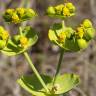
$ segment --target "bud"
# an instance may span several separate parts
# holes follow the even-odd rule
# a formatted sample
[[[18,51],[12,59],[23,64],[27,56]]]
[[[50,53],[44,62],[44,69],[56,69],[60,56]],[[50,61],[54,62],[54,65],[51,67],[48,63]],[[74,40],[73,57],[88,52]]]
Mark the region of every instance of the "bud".
[[[62,13],[62,9],[63,11],[64,5],[63,4],[59,4],[61,5],[57,5],[55,8],[56,12],[56,14],[61,15]]]
[[[80,49],[84,49],[87,48],[88,44],[88,42],[86,40],[82,39],[77,39],[77,42]]]
[[[6,45],[6,41],[2,40],[0,40],[0,50],[4,48]]]
[[[91,28],[92,26],[92,24],[90,20],[86,19],[83,21],[83,24],[84,28]]]
[[[35,11],[32,9],[28,8],[28,9],[25,10],[34,16],[36,15]]]
[[[1,25],[0,28],[0,35],[4,30],[4,29]]]
[[[48,6],[47,13],[49,15],[54,15],[55,13],[55,8],[51,6],[49,8]]]
[[[93,38],[94,38],[95,34],[95,32],[94,28],[89,28],[85,29],[85,31],[84,38],[89,41],[90,40]]]
[[[12,38],[13,40],[13,41],[15,44],[19,44],[20,42],[20,35],[16,35]]]
[[[12,15],[14,13],[14,9],[7,9],[5,13],[5,14]]]
[[[69,12],[75,12],[75,10],[76,10],[74,5],[71,3],[66,3],[66,7],[71,11]]]
[[[25,13],[23,17],[20,19],[23,21],[28,20],[36,16],[37,16],[37,15],[33,9],[27,8],[29,9],[25,9]]]

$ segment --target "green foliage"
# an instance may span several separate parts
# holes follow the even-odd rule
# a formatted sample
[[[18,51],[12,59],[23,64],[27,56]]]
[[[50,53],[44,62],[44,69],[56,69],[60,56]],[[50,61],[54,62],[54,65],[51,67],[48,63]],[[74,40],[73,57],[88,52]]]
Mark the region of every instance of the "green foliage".
[[[65,93],[69,91],[73,88],[79,84],[79,77],[77,75],[71,74],[63,74],[65,75],[58,76],[55,82],[55,84],[53,87],[53,80],[52,78],[48,76],[42,75],[41,76],[44,81],[46,85],[49,90],[49,93],[46,93],[45,89],[44,89],[35,75],[29,76],[23,76],[18,80],[17,81],[21,86],[22,87],[26,90],[33,95],[38,96],[58,96],[63,93]]]
[[[3,53],[9,56],[17,55],[18,54],[22,53],[28,49],[30,47],[35,44],[38,39],[37,33],[34,29],[29,26],[25,27],[22,31],[22,33],[20,36],[19,34],[14,36],[8,40],[8,43],[6,47],[2,50],[0,51]],[[23,42],[20,42],[21,41]]]

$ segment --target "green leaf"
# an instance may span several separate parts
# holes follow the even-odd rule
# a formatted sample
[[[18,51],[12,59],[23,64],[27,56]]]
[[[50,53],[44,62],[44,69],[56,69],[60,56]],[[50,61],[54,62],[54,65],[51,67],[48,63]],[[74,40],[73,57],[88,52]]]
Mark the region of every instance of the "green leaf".
[[[7,46],[2,50],[0,51],[3,53],[9,56],[11,56],[19,54],[24,50],[21,51],[19,47],[10,39],[9,40]]]
[[[30,75],[32,76],[23,76],[19,79],[17,81],[20,85],[22,87],[27,91],[33,95],[38,96],[49,96],[45,91],[40,82],[35,75]],[[47,86],[49,83],[51,83],[52,79],[48,76],[42,75],[41,76]]]
[[[57,92],[56,90],[55,94],[61,94],[65,93],[69,91],[78,85],[80,81],[79,76],[74,74],[63,74],[65,75],[58,76],[56,80],[55,84],[57,87]]]
[[[15,37],[12,38],[11,39],[9,39],[7,46],[3,50],[0,51],[5,54],[9,56],[13,56],[14,55],[20,54],[27,50],[30,47],[35,44],[37,41],[38,40],[38,37],[36,31],[32,28],[28,26],[23,29],[23,34],[22,35],[28,38],[28,46],[26,48],[21,48],[20,44],[18,42],[19,42],[18,40],[19,40],[20,37],[20,35],[16,35]],[[16,40],[13,39],[15,38]],[[16,36],[17,36],[17,37]]]

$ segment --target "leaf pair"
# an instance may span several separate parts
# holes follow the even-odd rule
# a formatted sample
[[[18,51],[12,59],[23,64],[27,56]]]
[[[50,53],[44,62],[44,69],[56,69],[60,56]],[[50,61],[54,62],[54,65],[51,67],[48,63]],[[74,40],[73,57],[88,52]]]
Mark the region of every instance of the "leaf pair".
[[[48,94],[44,89],[39,81],[35,75],[27,76],[23,76],[19,79],[17,81],[21,86],[22,87],[30,93],[35,96],[59,96],[61,94],[65,93],[69,91],[80,83],[78,82],[80,81],[78,76],[73,74],[63,74],[65,75],[58,76],[55,82],[55,84],[53,87],[53,79],[50,77],[45,75],[41,75],[41,76],[44,81],[46,85],[49,90]]]

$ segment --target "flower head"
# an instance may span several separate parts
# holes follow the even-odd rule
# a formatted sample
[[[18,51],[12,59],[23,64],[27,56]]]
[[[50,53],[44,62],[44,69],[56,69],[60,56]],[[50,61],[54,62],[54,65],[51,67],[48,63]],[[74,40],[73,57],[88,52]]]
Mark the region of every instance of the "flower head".
[[[21,17],[24,15],[25,11],[25,9],[23,8],[17,8],[16,10],[17,12],[20,16]]]
[[[0,49],[3,49],[6,45],[9,38],[9,34],[1,25],[0,28]]]
[[[79,38],[83,38],[84,34],[84,30],[83,27],[78,27],[76,33],[75,33],[78,39]]]
[[[70,16],[70,12],[68,8],[66,7],[64,7],[63,10],[63,15],[66,16]]]
[[[1,25],[0,28],[0,39],[3,40],[7,40],[9,38],[9,34]]]
[[[28,38],[23,36],[20,38],[20,41],[21,47],[25,48],[26,46],[27,48],[28,42]]]
[[[7,40],[9,36],[9,33],[7,31],[3,31],[5,32],[2,32],[2,38],[3,40]]]
[[[62,43],[64,43],[64,42],[66,38],[66,33],[64,32],[60,32],[58,36],[58,41]]]
[[[12,22],[16,24],[20,22],[19,16],[15,13],[12,15]]]

